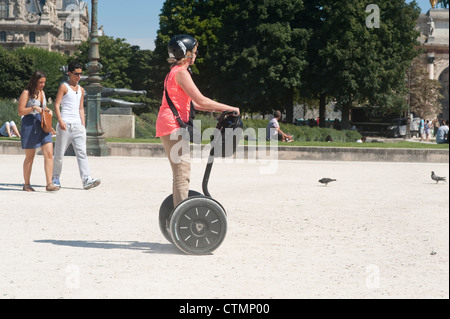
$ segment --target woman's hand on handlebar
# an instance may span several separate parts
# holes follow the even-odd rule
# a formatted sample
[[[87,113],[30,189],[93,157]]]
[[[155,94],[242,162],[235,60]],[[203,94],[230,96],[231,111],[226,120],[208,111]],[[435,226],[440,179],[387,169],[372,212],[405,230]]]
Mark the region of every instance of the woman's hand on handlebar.
[[[240,109],[236,107],[231,107],[230,111],[227,112],[229,113],[233,113],[233,115],[237,117],[238,116],[240,115]]]

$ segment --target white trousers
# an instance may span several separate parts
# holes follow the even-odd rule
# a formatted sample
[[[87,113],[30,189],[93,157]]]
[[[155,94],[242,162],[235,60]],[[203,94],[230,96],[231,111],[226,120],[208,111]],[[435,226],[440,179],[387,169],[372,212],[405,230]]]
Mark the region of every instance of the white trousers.
[[[61,177],[62,167],[64,155],[69,145],[72,144],[77,158],[80,176],[82,180],[90,175],[90,171],[86,147],[86,128],[81,124],[74,124],[76,125],[67,124],[67,131],[61,130],[58,123],[56,128],[57,134],[55,146],[53,169],[53,176]]]

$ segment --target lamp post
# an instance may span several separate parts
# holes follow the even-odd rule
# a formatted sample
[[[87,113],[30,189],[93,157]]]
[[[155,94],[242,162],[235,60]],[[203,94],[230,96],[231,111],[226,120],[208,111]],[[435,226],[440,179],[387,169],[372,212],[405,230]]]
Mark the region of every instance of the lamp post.
[[[97,20],[98,16],[97,12],[98,0],[92,0],[91,27],[89,49],[89,61],[86,65],[88,76],[87,80],[88,84],[85,88],[87,100],[87,123],[86,127],[87,135],[87,152],[89,156],[109,156],[109,149],[106,144],[106,139],[102,136],[104,133],[101,126],[100,116],[101,100],[102,85],[101,84],[102,78],[98,75],[103,66],[99,62],[100,57],[99,50],[99,43],[98,36],[99,36]]]

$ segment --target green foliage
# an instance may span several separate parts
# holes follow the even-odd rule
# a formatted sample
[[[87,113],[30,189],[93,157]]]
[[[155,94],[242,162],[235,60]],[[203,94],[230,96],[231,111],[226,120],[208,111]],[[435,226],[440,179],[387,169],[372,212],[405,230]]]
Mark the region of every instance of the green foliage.
[[[321,100],[320,106],[323,110],[326,101],[335,100],[343,111],[343,128],[348,118],[348,111],[353,104],[367,104],[397,111],[404,110],[406,106],[405,91],[405,72],[416,53],[414,46],[418,35],[415,29],[419,9],[415,1],[408,4],[405,0],[380,1],[376,3],[380,9],[380,28],[368,28],[366,7],[370,2],[363,0],[348,1],[342,0],[253,0],[231,1],[166,0],[163,5],[155,51],[142,50],[127,43],[125,39],[103,36],[99,38],[100,62],[103,66],[101,75],[109,75],[102,84],[106,87],[149,91],[147,97],[128,97],[123,99],[133,102],[145,102],[150,106],[145,109],[134,109],[137,115],[158,112],[162,97],[164,77],[170,69],[167,60],[167,44],[170,38],[177,34],[186,33],[196,37],[200,44],[200,54],[193,69],[195,82],[204,95],[251,112],[264,113],[274,109],[287,110],[289,121],[295,99]],[[35,69],[42,69],[48,74],[46,91],[48,96],[54,97],[61,75],[58,67],[66,63],[66,56],[33,48],[27,48],[9,52],[0,48],[0,97],[18,98]],[[69,60],[79,60],[83,65],[88,62],[89,40],[79,47],[80,52]]]
[[[99,40],[100,63],[104,66],[100,72],[103,77],[106,73],[109,77],[102,82],[105,87],[118,88],[131,88],[131,81],[127,73],[130,66],[129,60],[133,53],[131,45],[125,42],[125,39],[115,38],[106,36],[102,36],[98,38]],[[70,58],[71,61],[76,61],[86,65],[89,61],[89,40],[79,45],[79,52],[75,54],[75,56]]]
[[[312,128],[308,126],[298,126],[291,124],[280,124],[282,131],[293,136],[295,141],[314,142],[323,142],[327,141],[327,137],[330,136],[334,142],[355,142],[362,136],[356,131],[346,130],[342,131],[326,128],[322,128],[316,127]],[[260,128],[265,129],[260,132],[264,132],[269,122],[268,120],[252,120],[244,120],[244,130],[249,133],[255,132],[258,134]],[[255,139],[257,136],[249,134],[249,139]],[[258,136],[259,139],[265,139],[265,136]]]
[[[13,98],[18,99],[25,88],[33,72],[34,72],[35,58],[29,55],[23,55],[23,56],[15,54],[14,51],[7,51],[0,46],[0,98]]]
[[[325,128],[311,128],[308,126],[297,126],[290,124],[282,124],[282,130],[286,133],[292,134],[295,141],[326,141],[328,136],[332,137],[333,141],[338,142],[354,142],[362,137],[357,131],[341,131]],[[155,137],[156,133],[155,125],[156,127],[157,113],[155,112],[142,114],[136,118],[136,138],[143,139],[151,139]],[[244,123],[244,131],[247,135],[249,139],[254,139],[258,138],[264,140],[267,126],[269,121],[267,120],[258,120],[248,119],[243,121]],[[214,116],[203,114],[198,114],[195,120],[201,121],[201,131],[203,132],[209,128],[215,128],[217,124],[216,118]],[[261,132],[264,136],[258,136]]]
[[[156,135],[156,124],[157,114],[153,113],[145,113],[138,116],[136,118],[136,122],[135,135],[137,139],[143,139],[154,138]]]
[[[322,94],[335,98],[343,111],[343,126],[348,125],[348,112],[353,103],[368,104],[385,108],[390,110],[397,111],[406,109],[405,90],[405,74],[412,60],[417,54],[416,49],[418,32],[414,30],[420,10],[415,2],[408,4],[403,0],[384,1],[376,2],[380,10],[380,28],[367,28],[366,21],[369,15],[366,11],[367,1],[363,0],[348,1],[342,0],[306,1],[305,24],[313,28],[314,34],[309,44],[308,57],[310,68],[306,69],[304,86],[311,96],[318,96]]]
[[[47,96],[55,98],[59,84],[62,78],[60,67],[66,64],[67,57],[59,53],[33,47],[27,47],[18,49],[14,51],[6,51],[0,47],[0,76],[2,80],[0,83],[0,97],[5,98],[14,98],[18,99],[20,95],[27,85],[32,74],[37,70],[43,71],[46,74],[47,80],[45,89]]]
[[[114,88],[123,88],[135,90],[147,90],[152,84],[152,76],[153,52],[146,50],[142,50],[137,46],[133,46],[125,42],[125,39],[104,36],[98,37],[99,43],[100,62],[103,67],[99,74],[106,77],[102,83],[103,87]],[[133,110],[138,114],[148,112],[150,109],[159,107],[161,102],[160,98],[154,98],[152,94],[148,94],[147,96],[123,97],[118,98],[129,102],[142,103],[147,103],[151,107],[146,109],[139,109]],[[89,61],[89,40],[79,45],[79,52],[69,59],[71,61],[77,61],[85,66]]]
[[[200,43],[201,58],[196,63],[202,77],[195,77],[196,82],[202,91],[214,98],[229,104],[238,106],[242,109],[262,112],[277,108],[284,109],[286,105],[292,106],[293,90],[301,85],[300,72],[306,65],[305,52],[308,35],[307,31],[299,27],[298,23],[303,4],[301,0],[265,1],[249,0],[237,2],[221,1],[197,1],[167,0],[164,5],[161,16],[159,32],[155,51],[161,62],[167,58],[166,45],[171,37],[180,33],[188,33],[196,37]]]
[[[46,76],[46,84],[45,91],[48,97],[56,98],[57,91],[61,82],[62,78],[62,73],[60,69],[63,66],[67,64],[67,56],[59,53],[33,47],[23,47],[25,48],[18,49],[14,51],[14,54],[25,59],[27,57],[34,57],[34,62],[33,66],[34,70],[38,70],[43,71]],[[31,77],[31,73],[28,77]]]
[[[0,128],[4,123],[8,121],[14,121],[20,129],[21,119],[18,115],[18,107],[17,103],[7,99],[0,99]]]

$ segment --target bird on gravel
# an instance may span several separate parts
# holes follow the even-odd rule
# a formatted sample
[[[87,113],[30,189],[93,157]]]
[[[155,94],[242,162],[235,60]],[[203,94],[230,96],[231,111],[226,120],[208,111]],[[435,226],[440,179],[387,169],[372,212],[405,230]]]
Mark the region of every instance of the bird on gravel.
[[[446,182],[446,177],[440,177],[436,175],[435,174],[433,170],[431,173],[431,176],[432,180],[436,181],[436,183],[439,183],[439,181],[443,181]]]
[[[323,178],[319,180],[319,183],[324,184],[325,184],[326,187],[328,184],[329,183],[337,181],[336,179],[324,178]]]

